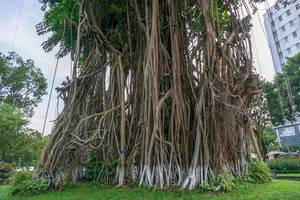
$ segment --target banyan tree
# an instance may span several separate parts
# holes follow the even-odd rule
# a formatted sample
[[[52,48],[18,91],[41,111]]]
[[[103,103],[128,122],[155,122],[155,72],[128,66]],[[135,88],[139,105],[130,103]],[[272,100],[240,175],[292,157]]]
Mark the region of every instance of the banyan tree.
[[[72,27],[76,41],[70,49],[74,61],[71,79],[58,89],[59,94],[64,101],[64,107],[57,119],[40,161],[40,175],[49,180],[53,188],[59,188],[69,176],[75,181],[83,176],[85,172],[84,164],[92,151],[96,153],[102,164],[97,171],[99,181],[106,184],[127,185],[140,185],[164,188],[174,186],[192,189],[202,184],[212,176],[227,171],[240,178],[246,172],[250,157],[251,133],[251,111],[255,96],[259,93],[258,78],[253,67],[250,36],[251,26],[251,15],[254,10],[255,0],[97,0],[72,1],[72,13],[78,20],[73,20],[69,17],[61,18],[64,22],[64,34],[69,34]]]

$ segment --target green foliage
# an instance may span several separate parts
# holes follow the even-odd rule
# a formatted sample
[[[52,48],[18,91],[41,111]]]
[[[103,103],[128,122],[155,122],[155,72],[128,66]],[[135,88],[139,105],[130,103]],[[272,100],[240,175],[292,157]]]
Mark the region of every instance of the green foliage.
[[[24,127],[27,123],[27,122],[24,118],[24,116],[13,107],[7,104],[0,104],[0,139],[1,137],[0,144],[0,160],[8,162],[13,162],[15,157],[15,151],[17,151],[19,146],[20,148],[23,143],[22,136],[23,135]]]
[[[263,183],[270,182],[272,179],[272,175],[270,170],[266,164],[263,161],[259,160],[254,160],[250,162],[250,163],[247,174],[245,175],[244,180],[245,181],[252,183]]]
[[[270,82],[266,82],[264,85],[264,92],[266,93],[266,97],[268,102],[268,109],[271,116],[271,120],[273,125],[278,125],[283,123],[284,121],[284,116],[282,111],[283,109],[281,104],[281,100],[277,89],[276,88],[275,84],[274,84]]]
[[[116,169],[119,164],[119,161],[117,160],[112,159],[111,161],[105,161],[101,160],[99,154],[98,155],[97,151],[91,151],[88,159],[85,166],[86,169],[85,174],[86,179],[89,181],[101,183],[102,179],[100,179],[104,176],[106,177],[110,177],[114,178],[116,175]],[[102,174],[99,173],[101,172]]]
[[[278,73],[275,77],[274,81],[265,83],[264,88],[268,102],[268,107],[272,120],[273,125],[277,126],[283,123],[286,119],[291,121],[294,120],[294,114],[292,106],[290,101],[288,97],[287,86],[287,81],[290,85],[292,98],[294,104],[293,104],[295,112],[300,112],[300,84],[299,86],[300,78],[300,52],[294,56],[287,59],[287,63],[284,67],[282,73]],[[287,80],[285,78],[284,73],[286,74]]]
[[[258,145],[260,149],[262,155],[266,155],[268,153],[269,149],[275,148],[278,146],[276,140],[277,138],[275,133],[272,128],[271,123],[271,118],[268,109],[268,105],[266,99],[266,95],[264,94],[260,94],[255,97],[255,101],[252,105],[252,113],[253,125],[254,125],[253,129],[257,139]],[[265,83],[262,81],[260,81],[261,85]]]
[[[223,191],[230,191],[236,188],[236,180],[234,176],[229,172],[225,171],[220,174],[216,176],[214,175],[210,175],[210,179],[201,186],[201,190],[206,191],[212,191],[216,192]]]
[[[48,52],[52,50],[56,45],[60,44],[61,48],[60,53],[59,51],[58,56],[62,57],[69,53],[74,54],[74,50],[76,45],[77,31],[77,27],[73,25],[78,23],[78,8],[76,0],[39,0],[43,4],[42,9],[44,12],[44,16],[43,21],[36,25],[36,30],[39,35],[52,34],[48,38],[42,45],[45,51]],[[66,31],[63,38],[62,37],[65,28]],[[64,20],[69,19],[66,21]]]
[[[0,185],[2,184],[6,184],[8,182],[9,178],[13,172],[14,168],[15,170],[15,166],[16,165],[5,162],[0,162]]]
[[[22,143],[14,153],[15,153],[16,163],[20,166],[34,166],[39,158],[41,154],[46,141],[46,140],[42,135],[40,132],[36,131],[27,130],[25,134],[22,135]]]
[[[278,149],[280,148],[277,140],[277,136],[276,133],[272,127],[268,126],[263,130],[262,137],[262,139],[265,146],[268,152],[273,150]]]
[[[44,145],[44,140],[40,132],[30,130],[26,128],[27,122],[22,113],[17,109],[8,104],[0,104],[0,161],[4,161],[10,163],[16,163],[20,167],[29,166],[33,166],[36,159],[40,156],[42,149]]]
[[[87,180],[95,182],[99,181],[98,180],[98,173],[99,175],[101,168],[100,170],[101,163],[99,157],[95,151],[92,151],[89,156],[89,158],[86,164],[86,176]]]
[[[280,147],[280,150],[286,152],[293,151],[291,152],[299,151],[300,149],[300,145],[295,145],[291,146],[284,146]]]
[[[201,30],[203,28],[204,20],[203,16],[200,15],[200,11],[199,7],[194,6],[190,6],[188,1],[184,1],[184,8],[183,15],[187,20],[188,18],[187,22],[190,29],[195,30]]]
[[[15,173],[11,179],[11,184],[12,186],[16,186],[22,184],[23,182],[32,178],[32,173],[28,171],[21,171],[16,173]]]
[[[299,85],[300,79],[300,53],[299,53],[294,56],[289,58],[288,58],[286,66],[284,67],[284,71],[286,72],[291,89],[292,94],[295,108],[295,110],[299,112],[300,110],[300,83]],[[287,97],[286,95],[285,98]]]
[[[46,94],[46,89],[47,87],[46,80],[39,68],[35,67],[33,60],[23,60],[18,54],[14,52],[10,52],[8,56],[6,56],[0,53],[0,102],[4,103],[9,104],[22,110],[27,116],[31,117],[34,113],[34,109],[41,100],[42,96]]]
[[[31,117],[34,113],[34,109],[41,100],[43,95],[46,94],[46,89],[47,87],[46,80],[39,68],[35,67],[33,60],[23,60],[16,52],[10,52],[8,56],[6,56],[0,53],[0,139],[0,161],[4,161],[10,163],[16,163],[19,167],[28,166],[32,166],[39,155],[43,146],[43,138],[40,133],[26,128],[28,122],[25,117]]]
[[[43,4],[42,8],[44,15],[43,21],[36,25],[37,33],[40,35],[49,34],[50,32],[51,36],[42,45],[45,51],[48,52],[52,50],[55,46],[60,45],[61,49],[57,56],[61,57],[66,55],[69,53],[74,56],[76,44],[78,20],[79,22],[79,16],[77,0],[39,0]],[[89,4],[92,4],[91,10],[96,19],[98,19],[101,23],[99,28],[102,30],[107,40],[111,43],[114,48],[119,49],[123,48],[124,44],[127,40],[128,28],[126,24],[127,20],[127,5],[126,1],[112,0],[109,1],[105,0],[97,0],[97,4],[93,3],[95,1],[86,1],[86,6],[89,7]],[[85,37],[81,37],[81,43],[83,55],[89,50],[89,40]],[[132,17],[132,13],[128,13],[131,17]],[[63,33],[65,29],[65,35]]]
[[[284,158],[280,158],[271,160],[267,162],[268,165],[271,170],[281,171],[296,170],[300,170],[300,158],[295,156],[289,156],[291,157]]]
[[[38,194],[46,192],[48,189],[48,183],[44,179],[40,178],[33,179],[31,173],[26,171],[21,171],[23,172],[15,173],[17,174],[13,177],[12,184],[11,193],[14,195],[22,195]]]
[[[214,6],[213,4],[214,9],[214,13],[210,13],[213,17],[214,20],[218,21],[218,23],[220,30],[218,33],[218,38],[225,41],[225,32],[229,30],[230,28],[229,26],[231,18],[225,7],[224,1],[220,0],[216,0],[218,1],[214,1]],[[190,30],[199,31],[204,28],[204,19],[203,15],[200,14],[201,10],[196,6],[191,6],[189,1],[183,1],[184,3],[184,10],[182,14],[184,18],[188,19],[186,23],[188,24]]]

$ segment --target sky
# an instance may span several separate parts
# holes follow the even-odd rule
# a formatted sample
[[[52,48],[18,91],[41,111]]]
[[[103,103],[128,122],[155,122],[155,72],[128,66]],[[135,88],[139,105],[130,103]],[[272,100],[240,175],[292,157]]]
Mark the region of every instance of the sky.
[[[47,79],[48,87],[48,95],[43,96],[43,100],[35,110],[35,115],[30,120],[29,127],[42,132],[50,90],[56,62],[55,54],[57,53],[58,49],[54,49],[51,53],[47,53],[42,49],[41,44],[50,36],[39,36],[36,34],[35,25],[43,20],[43,13],[41,10],[41,5],[38,0],[0,0],[0,52],[6,54],[10,51],[15,51],[25,59],[31,59],[35,61],[35,65],[40,68]],[[252,41],[254,48],[254,62],[258,73],[268,80],[272,80],[274,73],[272,59],[265,34],[264,35],[263,15],[266,11],[265,8],[265,4],[261,4],[257,13],[253,17],[253,30]],[[67,56],[59,60],[58,71],[55,83],[54,88],[60,85],[60,84],[70,73],[71,61],[69,56]],[[57,116],[57,100],[55,90],[50,103],[50,107],[45,130],[45,134],[50,134],[53,122]],[[272,5],[276,0],[268,0],[269,4]]]

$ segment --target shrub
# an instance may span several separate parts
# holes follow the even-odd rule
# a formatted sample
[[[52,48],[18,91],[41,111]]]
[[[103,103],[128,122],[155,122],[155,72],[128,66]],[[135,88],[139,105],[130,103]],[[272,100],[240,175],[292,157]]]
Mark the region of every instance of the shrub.
[[[266,164],[263,161],[259,160],[254,160],[250,162],[250,163],[247,174],[245,175],[244,180],[251,183],[263,183],[270,182],[272,179],[272,175],[270,170]]]
[[[9,178],[11,175],[15,167],[14,164],[10,164],[6,162],[0,162],[0,185],[2,184],[6,184],[8,182]]]
[[[97,183],[107,183],[112,184],[115,182],[103,182],[103,176],[107,177],[111,177],[111,180],[114,180],[114,177],[116,177],[116,171],[119,164],[119,160],[111,159],[104,161],[100,158],[99,154],[95,151],[91,151],[87,160],[85,164],[85,178],[89,181],[91,181]]]
[[[288,157],[286,158],[280,158],[271,160],[267,162],[268,165],[271,170],[283,171],[292,170],[300,170],[300,159],[296,157]]]
[[[11,193],[14,195],[16,195],[21,194],[19,195],[28,194],[37,194],[45,192],[48,190],[48,183],[44,179],[40,178],[33,179],[31,173],[26,171],[24,171],[16,173],[12,180],[12,184]]]
[[[284,146],[280,147],[280,151],[288,152],[291,151],[296,152],[294,151],[300,150],[300,145],[296,145],[292,146]]]
[[[225,171],[224,172],[216,176],[215,175],[211,175],[209,181],[205,182],[201,187],[202,190],[205,191],[213,191],[217,192],[222,191],[230,191],[236,187],[236,181],[235,177],[229,172]]]

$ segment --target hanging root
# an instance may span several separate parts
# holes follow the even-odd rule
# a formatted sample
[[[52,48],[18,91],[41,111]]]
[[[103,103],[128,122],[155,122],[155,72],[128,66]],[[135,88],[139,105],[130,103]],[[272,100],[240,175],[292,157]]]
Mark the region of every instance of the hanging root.
[[[209,174],[219,174],[226,169],[238,176],[242,176],[250,158],[249,137],[249,115],[257,86],[258,77],[253,73],[252,56],[249,31],[250,23],[249,13],[244,13],[246,4],[243,0],[233,1],[228,0],[222,1],[204,0],[192,1],[172,0],[142,0],[122,1],[119,6],[123,8],[116,14],[103,11],[99,2],[80,0],[80,23],[78,27],[77,46],[73,72],[73,78],[64,90],[64,98],[65,106],[56,123],[40,161],[41,175],[49,180],[53,188],[59,188],[72,172],[74,181],[84,176],[84,163],[92,148],[96,151],[103,165],[99,171],[98,180],[105,184],[130,185],[143,185],[162,188],[173,186],[192,189],[202,184],[209,179]],[[112,38],[110,30],[118,30],[118,38]],[[116,162],[118,166],[108,167],[107,163]],[[101,23],[110,17],[113,22]],[[105,173],[109,170],[113,171],[115,176]]]

